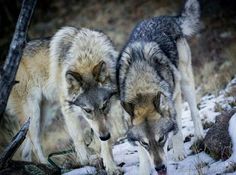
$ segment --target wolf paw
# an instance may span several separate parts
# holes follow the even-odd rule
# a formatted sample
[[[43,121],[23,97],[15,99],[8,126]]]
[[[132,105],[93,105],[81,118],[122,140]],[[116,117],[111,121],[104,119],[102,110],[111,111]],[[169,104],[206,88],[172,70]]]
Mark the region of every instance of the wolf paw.
[[[198,142],[203,140],[204,136],[203,134],[199,133],[197,134],[195,134],[194,138],[194,142]]]
[[[80,165],[84,165],[82,166],[86,165],[89,165],[89,161],[86,157],[85,159],[81,158],[79,160]]]
[[[90,156],[89,161],[89,165],[97,167],[103,167],[103,161],[101,157],[94,156]]]
[[[87,157],[89,157],[87,152],[85,152],[82,154],[81,154],[77,152],[77,159],[80,165],[85,166],[85,165],[89,165],[89,158]]]
[[[86,166],[84,165],[89,165],[90,161],[89,159],[92,155],[91,151],[84,146],[81,146],[80,149],[76,149],[77,157],[77,159],[80,164],[81,165]]]
[[[199,121],[194,125],[196,125],[194,129],[194,138],[196,141],[199,140],[203,140],[204,136],[203,126],[202,125],[200,121]]]
[[[185,155],[184,151],[182,152],[174,153],[173,159],[175,160],[173,161],[180,161],[184,159],[185,157],[186,159],[186,155]]]
[[[107,168],[109,169],[106,169],[108,175],[123,175],[124,173],[121,168],[117,167],[111,169]]]

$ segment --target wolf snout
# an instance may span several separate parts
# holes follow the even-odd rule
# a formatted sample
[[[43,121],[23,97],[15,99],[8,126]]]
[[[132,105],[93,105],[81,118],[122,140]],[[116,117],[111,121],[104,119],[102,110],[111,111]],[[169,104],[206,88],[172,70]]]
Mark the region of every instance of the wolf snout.
[[[155,169],[158,173],[158,175],[166,175],[167,173],[167,169],[165,165],[159,165],[161,166],[156,166]]]
[[[107,135],[101,135],[103,136],[99,135],[101,136],[99,137],[101,141],[105,141],[109,140],[111,136],[110,133],[105,134]]]

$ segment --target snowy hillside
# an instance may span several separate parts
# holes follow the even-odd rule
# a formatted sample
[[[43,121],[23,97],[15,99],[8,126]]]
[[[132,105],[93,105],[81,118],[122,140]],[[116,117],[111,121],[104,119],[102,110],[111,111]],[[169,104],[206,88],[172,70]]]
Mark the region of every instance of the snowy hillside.
[[[193,139],[189,139],[189,141],[184,144],[187,157],[182,161],[176,162],[172,160],[172,149],[169,150],[168,155],[168,164],[167,168],[170,175],[193,175],[204,174],[211,175],[220,174],[225,171],[226,167],[230,167],[232,159],[224,162],[222,161],[216,161],[207,154],[205,152],[201,152],[197,154],[193,154],[189,147],[192,145]],[[220,105],[221,108],[229,110],[232,106],[231,103],[235,102],[235,97],[228,95],[231,90],[236,88],[236,76],[228,85],[225,89],[221,91],[219,96],[209,95],[204,96],[201,100],[199,107],[200,107],[200,115],[203,123],[208,122],[214,122],[216,116],[219,115],[219,112],[215,112],[216,105]],[[137,147],[130,145],[126,139],[123,143],[114,146],[113,151],[114,157],[117,164],[124,164],[122,168],[126,175],[137,175],[138,173],[139,160],[138,158]],[[183,103],[182,118],[183,127],[182,129],[184,137],[194,134],[193,129],[193,124],[190,116],[190,112],[187,103]],[[95,174],[96,172],[95,168],[91,167],[86,167],[74,170],[65,175],[75,175]],[[152,174],[156,174],[154,170]],[[227,173],[230,174],[236,174],[236,173]],[[205,130],[205,134],[208,129]]]

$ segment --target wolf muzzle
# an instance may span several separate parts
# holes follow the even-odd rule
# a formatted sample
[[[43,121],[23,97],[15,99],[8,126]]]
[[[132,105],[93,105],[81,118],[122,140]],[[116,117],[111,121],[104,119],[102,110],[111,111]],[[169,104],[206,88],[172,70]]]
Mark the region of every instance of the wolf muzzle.
[[[155,168],[156,172],[157,170],[158,175],[166,175],[167,173],[167,169],[165,165],[161,165],[156,167]]]
[[[109,132],[107,135],[103,136],[101,136],[99,137],[101,141],[105,141],[109,140],[111,136]]]

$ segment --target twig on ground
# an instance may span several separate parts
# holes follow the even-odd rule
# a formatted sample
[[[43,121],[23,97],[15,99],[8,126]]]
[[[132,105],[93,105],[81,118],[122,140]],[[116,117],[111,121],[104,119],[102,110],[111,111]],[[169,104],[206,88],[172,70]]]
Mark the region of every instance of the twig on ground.
[[[30,122],[30,117],[23,125],[19,132],[15,135],[9,145],[8,145],[0,156],[0,169],[1,169],[5,168],[8,164],[9,160],[10,161],[14,154],[17,150],[24,140],[26,136],[27,132],[29,128]]]

